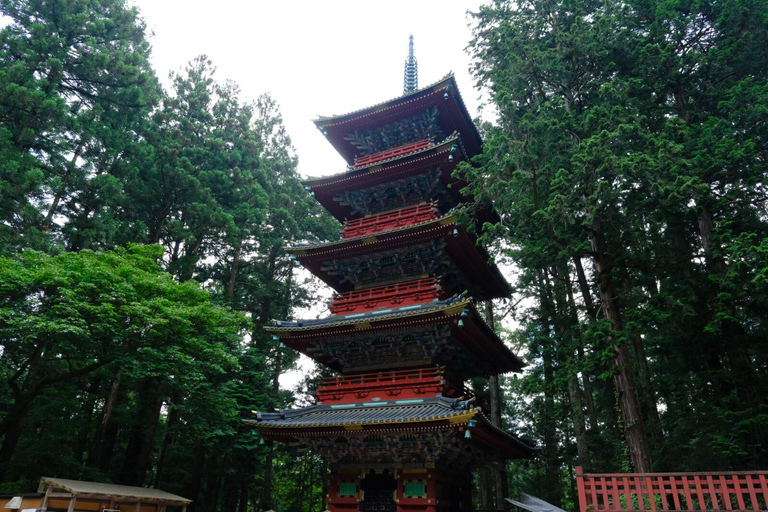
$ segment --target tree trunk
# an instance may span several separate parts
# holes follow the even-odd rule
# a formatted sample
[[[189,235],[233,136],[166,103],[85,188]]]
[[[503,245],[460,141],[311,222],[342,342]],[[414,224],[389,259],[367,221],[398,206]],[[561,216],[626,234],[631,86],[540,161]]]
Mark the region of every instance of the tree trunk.
[[[591,464],[584,420],[585,420],[582,405],[581,396],[581,392],[576,374],[572,373],[568,379],[568,385],[569,397],[573,419],[574,432],[579,460],[579,464],[586,469],[590,468]]]
[[[142,382],[139,397],[139,403],[136,415],[136,423],[132,430],[131,436],[128,443],[121,478],[121,482],[126,485],[143,486],[149,466],[152,450],[154,446],[155,434],[159,420],[163,402],[162,386],[161,377],[147,377]]]
[[[544,442],[543,458],[545,467],[545,499],[556,506],[560,506],[561,500],[560,480],[559,476],[560,464],[558,453],[558,444],[555,413],[555,378],[554,374],[555,350],[551,327],[553,323],[551,316],[555,311],[555,307],[552,297],[552,293],[548,279],[541,270],[538,276],[539,293],[541,308],[539,320],[543,334],[541,347],[541,352],[544,374],[544,384],[543,388],[544,396],[543,412],[540,420],[542,435]]]
[[[71,161],[66,164],[66,173],[62,179],[62,182],[54,197],[41,227],[41,232],[45,235],[49,230],[58,205],[64,193],[64,187],[67,182],[70,175],[74,172],[74,168],[76,165],[76,161],[79,157],[82,151],[84,144],[84,140],[81,140],[76,147]]]
[[[195,449],[194,465],[193,466],[192,477],[189,482],[185,496],[192,500],[192,507],[196,510],[202,511],[206,508],[197,505],[202,485],[205,463],[207,459],[206,454],[206,449],[202,444],[198,444]]]
[[[579,344],[576,348],[578,359],[578,365],[581,369],[584,398],[590,429],[594,432],[598,432],[598,428],[597,415],[594,403],[594,397],[589,373],[584,370],[582,365],[586,359],[585,354],[584,347]],[[577,280],[582,297],[589,318],[596,319],[596,312],[580,257],[574,256],[573,260],[577,275]],[[572,292],[568,289],[570,306],[575,309],[575,303]]]
[[[558,454],[558,444],[555,419],[554,380],[553,356],[550,348],[544,347],[542,351],[544,370],[544,404],[541,422],[543,434],[544,446],[543,458],[545,463],[545,477],[547,489],[547,500],[559,507],[561,501],[559,472],[560,464]]]
[[[219,510],[219,505],[221,486],[223,477],[224,469],[221,452],[217,452],[213,458],[212,465],[213,471],[211,471],[209,467],[208,482],[208,491],[209,491],[207,506],[208,504],[207,510],[211,511],[215,511]],[[228,511],[221,511],[224,512],[230,512]]]
[[[21,426],[23,420],[26,415],[26,407],[21,414],[15,417],[15,420],[6,428],[2,446],[0,449],[0,481],[4,481],[5,474],[9,466],[10,461],[14,453],[22,432]]]
[[[499,376],[493,375],[489,378],[490,398],[490,406],[491,420],[494,425],[500,428],[502,427],[502,416],[501,412],[502,406],[501,394]],[[507,475],[506,465],[503,463],[494,465],[495,481],[495,500],[497,509],[504,509],[504,498],[508,496]],[[491,300],[485,301],[485,320],[489,327],[494,330],[494,326],[493,305]]]
[[[737,316],[736,307],[731,307],[729,313],[731,318],[724,318],[718,322],[722,330],[722,338],[726,341],[722,350],[727,357],[728,364],[735,379],[737,393],[742,402],[749,403],[753,401],[756,390],[754,388],[754,367],[744,343],[745,330],[743,326],[732,319]],[[708,268],[711,274],[721,274],[725,272],[725,262],[719,252],[720,248],[713,244],[712,238],[714,229],[712,216],[708,209],[702,208],[698,214],[698,224]]]
[[[240,239],[234,251],[228,279],[226,286],[226,302],[231,305],[234,304],[234,297],[235,287],[237,280],[238,270],[243,243],[243,239]]]
[[[614,282],[611,275],[613,268],[600,222],[596,221],[593,229],[590,233],[590,239],[595,260],[599,292],[603,311],[610,324],[610,328],[615,334],[609,342],[612,346],[614,353],[612,365],[620,412],[622,417],[624,433],[634,471],[640,473],[652,473],[652,464],[635,387],[634,374],[627,346],[623,339],[625,333]]]
[[[490,510],[494,509],[493,498],[493,491],[492,493],[494,475],[490,466],[483,466],[479,471],[479,484],[481,507],[484,510]]]
[[[93,467],[104,467],[108,456],[104,449],[104,442],[107,430],[112,421],[112,415],[119,396],[119,392],[122,379],[122,372],[118,370],[118,372],[112,382],[108,396],[103,409],[102,415],[88,453],[87,465]]]
[[[97,407],[97,403],[101,388],[103,383],[103,379],[95,377],[87,383],[87,393],[82,400],[80,415],[83,417],[83,421],[90,425],[94,423],[95,418],[100,418],[101,414]],[[82,464],[86,464],[90,454],[90,446],[92,442],[88,429],[82,428],[78,434],[77,439],[77,447],[75,452],[79,457],[78,463]]]
[[[644,420],[647,421],[649,430],[655,439],[661,439],[660,419],[656,400],[653,389],[645,351],[645,345],[643,340],[639,334],[633,333],[632,338],[634,353],[637,364],[637,372],[640,384],[639,389],[639,394],[642,406]]]
[[[263,510],[268,510],[273,509],[272,505],[273,469],[274,456],[272,447],[270,446],[267,453],[264,464],[264,484],[262,492],[260,507]]]
[[[560,345],[557,351],[559,355],[557,359],[568,375],[567,384],[571,413],[571,420],[580,461],[582,466],[587,467],[591,465],[588,457],[589,451],[586,433],[582,401],[582,394],[578,379],[579,361],[576,357],[576,346],[581,347],[580,341],[576,336],[579,326],[578,315],[572,295],[571,286],[570,272],[565,261],[560,261],[556,266],[560,279],[556,280],[553,287],[553,295],[557,314],[561,318],[559,332],[560,338]]]
[[[174,436],[174,430],[180,418],[179,410],[181,398],[178,390],[174,390],[170,398],[168,419],[166,425],[166,430],[156,467],[156,473],[154,483],[154,488],[160,488],[167,454],[168,448],[172,443]]]
[[[270,321],[270,315],[272,304],[272,294],[265,294],[258,308],[258,315],[255,315],[254,325],[255,329],[260,332],[263,327]],[[275,274],[276,264],[279,253],[279,248],[276,247],[270,250],[267,262],[267,272],[266,274],[268,279],[273,279]]]
[[[226,475],[224,482],[224,493],[222,511],[234,511],[237,506],[238,490],[237,479],[237,475],[231,472]]]
[[[249,496],[247,483],[245,480],[241,480],[241,483],[239,493],[239,499],[238,503],[237,512],[248,512],[248,506]]]
[[[581,260],[580,256],[574,256],[573,260],[577,275],[577,280],[587,313],[592,318],[597,318],[597,312],[586,277]]]
[[[186,259],[185,264],[179,271],[178,279],[182,282],[188,281],[193,278],[197,262],[199,261],[199,254],[201,247],[205,240],[205,236],[201,234],[195,237],[195,242],[191,249],[185,254]]]
[[[654,438],[660,440],[662,435],[660,428],[660,422],[658,410],[648,367],[647,358],[645,352],[645,343],[641,335],[636,332],[630,333],[632,344],[632,353],[637,371],[638,395],[640,401],[641,411],[648,432]],[[625,278],[623,294],[629,296],[633,291],[632,283]]]
[[[164,227],[168,217],[173,209],[173,203],[165,200],[163,205],[163,209],[160,211],[159,216],[156,220],[149,242],[151,244],[158,244],[160,241]]]

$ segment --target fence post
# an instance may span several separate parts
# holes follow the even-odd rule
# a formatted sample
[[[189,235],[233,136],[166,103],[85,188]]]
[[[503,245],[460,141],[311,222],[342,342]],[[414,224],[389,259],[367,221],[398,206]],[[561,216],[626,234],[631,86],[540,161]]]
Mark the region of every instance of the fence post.
[[[576,477],[578,493],[580,512],[587,512],[587,505],[585,485],[583,468],[580,466],[576,466]]]

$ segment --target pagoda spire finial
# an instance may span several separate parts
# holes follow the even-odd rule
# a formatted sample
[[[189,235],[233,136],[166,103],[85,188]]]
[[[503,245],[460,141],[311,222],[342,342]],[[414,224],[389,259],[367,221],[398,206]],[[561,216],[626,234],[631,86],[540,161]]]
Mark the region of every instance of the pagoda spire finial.
[[[405,62],[404,71],[404,88],[403,93],[406,94],[414,91],[418,89],[418,66],[416,57],[414,56],[413,45],[413,35],[410,35],[409,40],[409,55]]]

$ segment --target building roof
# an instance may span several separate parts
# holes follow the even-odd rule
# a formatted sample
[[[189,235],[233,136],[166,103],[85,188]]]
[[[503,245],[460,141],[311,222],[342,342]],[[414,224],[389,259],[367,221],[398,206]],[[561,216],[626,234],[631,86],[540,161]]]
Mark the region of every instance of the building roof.
[[[334,242],[301,244],[286,248],[287,252],[294,255],[308,270],[338,292],[345,292],[355,288],[355,283],[334,270],[333,266],[328,263],[334,261],[341,262],[364,256],[402,250],[434,241],[440,241],[446,245],[442,250],[450,262],[445,264],[461,272],[462,279],[457,285],[462,289],[448,289],[448,293],[457,293],[467,288],[478,300],[506,297],[510,292],[509,285],[495,265],[489,262],[489,255],[483,248],[476,245],[473,235],[466,232],[459,222],[455,214],[450,213],[439,218],[370,235],[366,235]]]
[[[47,477],[41,477],[40,492],[44,492],[47,488],[63,490],[71,493],[76,497],[81,496],[115,498],[113,499],[147,502],[157,502],[174,505],[188,505],[192,500],[157,489],[93,482]]]
[[[460,139],[456,133],[433,145],[366,166],[348,170],[333,175],[311,178],[302,181],[305,187],[313,193],[316,200],[338,220],[342,222],[346,220],[364,216],[362,212],[356,211],[354,207],[342,200],[343,193],[371,190],[402,179],[428,173],[437,173],[443,190],[440,195],[443,199],[443,212],[467,199],[460,192],[467,187],[467,182],[462,178],[453,175],[458,164],[468,159]],[[458,149],[452,162],[447,161],[453,147]]]
[[[327,175],[309,177],[302,180],[302,184],[309,186],[313,188],[326,185],[342,185],[348,189],[350,186],[349,182],[362,175],[381,172],[384,165],[402,161],[414,156],[428,153],[443,152],[449,149],[452,144],[457,144],[462,151],[462,158],[467,159],[461,141],[459,134],[455,132],[444,139],[426,147],[415,149],[409,152],[400,154],[384,160],[377,161],[368,165],[356,167],[349,166],[345,171]]]
[[[331,116],[321,116],[314,122],[318,129],[322,131],[328,140],[344,159],[351,165],[360,152],[350,140],[350,135],[354,132],[370,129],[404,119],[435,107],[439,113],[439,123],[445,134],[456,131],[462,134],[462,139],[467,147],[469,154],[473,156],[481,152],[482,139],[473,123],[459,92],[452,72],[439,81],[423,88],[376,105],[341,115]]]
[[[274,325],[266,326],[265,330],[279,336],[282,342],[324,365],[338,371],[359,371],[374,369],[390,369],[404,364],[405,347],[394,355],[388,342],[379,346],[378,340],[383,336],[387,338],[407,332],[414,335],[421,329],[433,329],[443,326],[447,331],[429,342],[425,340],[409,347],[422,355],[412,363],[445,365],[464,378],[519,371],[526,365],[498,337],[472,306],[472,300],[463,294],[448,299],[396,308],[390,308],[377,316],[376,311],[355,315],[333,316],[317,320],[277,321]]]
[[[508,457],[531,457],[538,449],[535,445],[493,425],[478,407],[474,407],[471,400],[447,398],[438,396],[420,399],[386,400],[341,404],[319,405],[270,413],[257,413],[255,419],[243,420],[246,424],[270,437],[314,435],[331,435],[328,428],[339,432],[351,432],[365,433],[373,430],[378,431],[389,428],[410,430],[423,424],[443,424],[445,428],[464,429],[473,419],[477,424],[474,429],[488,446],[503,452]]]
[[[286,331],[311,330],[320,327],[337,327],[357,324],[363,322],[380,321],[431,313],[436,311],[453,310],[459,311],[463,308],[471,304],[471,299],[461,294],[444,300],[436,300],[429,302],[405,306],[381,309],[362,313],[333,316],[317,319],[304,319],[293,321],[275,321],[275,326],[267,326],[266,330],[274,332]]]
[[[245,420],[248,425],[268,428],[301,428],[334,427],[354,425],[373,425],[439,421],[450,419],[468,420],[476,415],[481,409],[471,406],[471,401],[439,397],[418,399],[391,400],[325,405],[316,405],[299,409],[282,410],[274,413],[257,413],[255,420]]]

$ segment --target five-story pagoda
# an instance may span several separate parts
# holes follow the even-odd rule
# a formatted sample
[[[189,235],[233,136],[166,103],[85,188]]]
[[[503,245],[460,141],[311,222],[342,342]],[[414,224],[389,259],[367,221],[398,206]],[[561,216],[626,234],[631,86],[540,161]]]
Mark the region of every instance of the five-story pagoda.
[[[453,175],[458,164],[481,152],[481,139],[462,101],[452,75],[418,90],[412,39],[406,67],[403,96],[347,115],[318,118],[315,125],[349,164],[342,174],[305,181],[305,187],[344,226],[340,242],[288,246],[287,253],[336,291],[328,318],[278,322],[266,328],[282,342],[341,374],[324,380],[316,393],[316,406],[260,414],[247,422],[264,438],[307,448],[329,460],[331,470],[327,507],[333,512],[389,512],[470,510],[471,471],[482,464],[531,456],[535,448],[492,424],[463,385],[467,379],[521,370],[523,363],[503,344],[473,306],[473,302],[508,296],[509,286],[472,235],[460,224],[456,212],[466,183]]]

